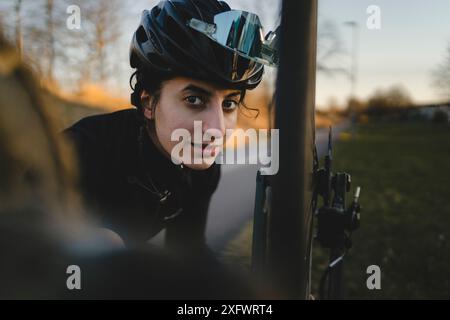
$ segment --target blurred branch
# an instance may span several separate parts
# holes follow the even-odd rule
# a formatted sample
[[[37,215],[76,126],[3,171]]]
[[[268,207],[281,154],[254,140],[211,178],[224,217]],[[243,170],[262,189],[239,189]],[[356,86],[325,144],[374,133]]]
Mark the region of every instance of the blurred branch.
[[[22,29],[21,14],[22,0],[16,0],[15,7],[15,20],[16,18],[15,25],[15,36],[16,46],[18,51],[20,55],[22,55],[23,47],[23,40]]]
[[[121,14],[122,5],[120,1],[116,0],[99,0],[83,7],[84,19],[89,23],[85,26],[89,29],[87,31],[89,47],[92,53],[91,57],[94,61],[98,75],[97,80],[104,82],[112,72],[108,68],[110,53],[115,51],[115,47],[121,35],[121,23],[122,19]]]
[[[446,51],[446,55],[443,62],[438,65],[432,72],[433,84],[439,93],[440,93],[444,96],[450,100],[450,42]]]
[[[346,52],[342,46],[342,42],[339,35],[337,26],[334,22],[327,20],[320,24],[318,31],[317,65],[317,71],[325,74],[328,76],[332,76],[336,74],[343,74],[347,76],[350,76],[349,72],[344,67],[334,66],[339,63],[336,61],[338,57],[343,55]]]
[[[55,53],[55,49],[54,26],[54,22],[53,15],[54,5],[53,0],[46,0],[46,13],[47,23],[48,45],[49,55],[48,60],[47,77],[50,82],[54,82],[54,77],[53,73],[55,62],[56,55]]]

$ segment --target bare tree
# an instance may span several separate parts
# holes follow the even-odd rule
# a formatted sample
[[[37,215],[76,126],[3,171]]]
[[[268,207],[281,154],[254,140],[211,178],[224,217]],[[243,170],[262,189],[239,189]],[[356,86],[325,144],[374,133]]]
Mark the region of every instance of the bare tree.
[[[87,23],[86,26],[88,29],[88,40],[91,54],[89,58],[93,60],[97,75],[93,77],[93,80],[104,82],[112,74],[110,57],[112,52],[116,50],[116,46],[121,34],[121,11],[121,2],[117,0],[98,0],[83,7],[84,17]]]
[[[21,56],[23,48],[22,46],[23,40],[22,31],[21,12],[22,4],[22,0],[16,0],[15,7],[15,20],[16,18],[15,25],[15,36],[16,46],[18,51]]]
[[[53,0],[46,0],[46,17],[47,23],[48,45],[48,60],[47,77],[49,81],[54,82],[54,76],[53,72],[55,63],[56,56],[55,52],[55,48],[54,25],[55,27],[54,18],[54,4]]]
[[[6,27],[7,25],[5,21],[6,11],[4,12],[2,7],[0,7],[0,33],[3,38],[8,39],[8,37]]]
[[[329,76],[336,74],[343,74],[348,75],[346,68],[339,66],[338,58],[344,55],[346,52],[342,44],[337,26],[335,23],[329,20],[325,20],[319,25],[318,30],[317,66],[317,71],[325,74]]]
[[[64,27],[65,21],[65,9],[61,1],[45,0],[40,1],[25,1],[23,10],[24,20],[23,26],[24,30],[24,51],[30,61],[31,60],[43,79],[50,83],[55,84],[55,69],[58,60],[64,57],[65,53],[65,46],[63,42],[64,38],[59,34]]]
[[[107,51],[114,47],[113,43],[118,37],[119,25],[118,0],[108,2],[104,0],[89,2],[81,0],[42,0],[38,1],[10,0],[1,0],[0,5],[0,10],[5,31],[16,44],[18,49],[24,56],[35,70],[48,83],[57,84],[62,83],[70,87],[77,83],[105,80],[108,75],[108,56]],[[81,9],[83,30],[69,30],[66,26],[66,21],[68,17],[67,7],[72,4],[77,4]],[[96,78],[92,75],[100,75]]]
[[[377,115],[385,113],[388,111],[396,110],[400,110],[409,107],[413,105],[413,101],[407,89],[402,86],[398,84],[390,87],[384,90],[382,89],[377,89],[369,98],[367,104],[368,112],[373,115]]]
[[[433,85],[440,94],[445,98],[450,99],[450,42],[446,50],[446,54],[442,62],[432,71]]]

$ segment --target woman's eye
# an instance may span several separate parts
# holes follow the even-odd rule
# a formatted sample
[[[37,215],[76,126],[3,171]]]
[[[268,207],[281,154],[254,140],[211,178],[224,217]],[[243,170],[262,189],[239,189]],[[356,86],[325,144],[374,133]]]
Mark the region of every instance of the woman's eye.
[[[185,101],[192,105],[194,105],[198,106],[203,104],[204,103],[203,99],[200,98],[202,97],[194,96],[190,96],[186,98],[185,97]]]
[[[223,109],[227,111],[232,111],[237,108],[237,107],[239,103],[233,100],[225,100],[223,103]]]

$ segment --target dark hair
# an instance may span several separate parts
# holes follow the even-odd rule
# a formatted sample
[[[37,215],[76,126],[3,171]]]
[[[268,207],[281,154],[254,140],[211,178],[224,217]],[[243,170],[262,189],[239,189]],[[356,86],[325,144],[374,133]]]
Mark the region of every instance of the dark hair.
[[[174,74],[167,74],[169,73],[159,74],[153,72],[151,77],[147,76],[140,70],[136,70],[130,77],[130,86],[133,91],[131,95],[131,104],[135,106],[138,110],[142,112],[143,108],[141,104],[141,99],[140,97],[143,90],[147,91],[153,95],[153,102],[157,103],[159,99],[161,89],[164,82],[172,79],[176,77]],[[135,82],[133,86],[133,79],[135,79]]]
[[[131,95],[131,104],[134,105],[142,114],[143,110],[140,97],[143,89],[152,94],[152,107],[158,103],[160,97],[160,93],[163,83],[172,79],[176,78],[178,75],[171,73],[163,73],[159,74],[156,72],[152,72],[152,76],[147,76],[143,71],[137,70],[130,76],[130,86],[133,91]],[[256,112],[256,116],[254,116],[254,120],[258,117],[259,113],[259,109],[255,108],[250,108],[245,104],[244,100],[246,93],[246,89],[241,89],[241,94],[239,104],[241,106],[247,110],[250,110]],[[242,112],[240,113],[247,117],[248,116]],[[133,85],[133,79],[135,80]],[[241,108],[238,109],[241,111]]]

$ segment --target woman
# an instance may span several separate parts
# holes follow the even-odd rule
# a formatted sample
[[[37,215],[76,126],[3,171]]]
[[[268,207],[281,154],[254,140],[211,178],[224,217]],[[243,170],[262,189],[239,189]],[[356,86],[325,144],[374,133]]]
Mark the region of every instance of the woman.
[[[226,129],[235,128],[238,109],[242,104],[246,90],[255,88],[261,81],[264,69],[260,47],[262,43],[260,38],[254,37],[260,30],[259,19],[254,15],[232,10],[225,2],[213,0],[174,0],[161,2],[150,11],[144,10],[140,24],[133,37],[130,50],[130,65],[136,70],[130,80],[135,80],[131,101],[135,108],[104,115],[85,118],[66,130],[75,143],[79,156],[81,168],[81,186],[89,205],[97,213],[102,225],[117,232],[128,245],[140,243],[151,238],[165,228],[167,246],[180,249],[203,249],[205,245],[205,230],[209,201],[217,186],[220,175],[220,165],[207,161],[217,156],[210,143],[217,138],[222,138]],[[182,129],[194,136],[194,121],[201,121],[202,134],[213,128],[217,134],[210,140],[195,141],[191,145],[190,155],[205,153],[201,163],[172,161],[174,148],[179,141],[172,141],[171,136],[175,130]],[[253,36],[250,40],[242,38],[249,34]],[[224,31],[228,37],[220,38]],[[185,158],[185,153],[176,159]]]

